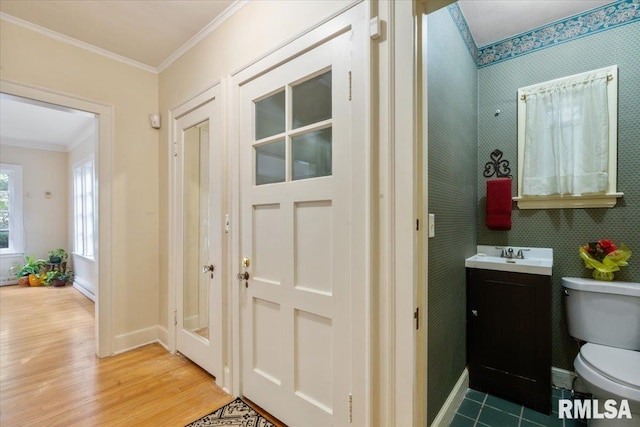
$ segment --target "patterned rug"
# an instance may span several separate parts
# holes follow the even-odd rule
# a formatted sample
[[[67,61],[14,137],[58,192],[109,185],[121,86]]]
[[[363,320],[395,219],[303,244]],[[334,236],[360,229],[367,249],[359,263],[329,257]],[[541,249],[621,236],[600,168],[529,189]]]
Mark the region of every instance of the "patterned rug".
[[[187,425],[186,427],[207,427],[211,426],[240,427],[276,427],[272,423],[268,421],[249,406],[240,398],[236,398],[234,401],[199,419]]]

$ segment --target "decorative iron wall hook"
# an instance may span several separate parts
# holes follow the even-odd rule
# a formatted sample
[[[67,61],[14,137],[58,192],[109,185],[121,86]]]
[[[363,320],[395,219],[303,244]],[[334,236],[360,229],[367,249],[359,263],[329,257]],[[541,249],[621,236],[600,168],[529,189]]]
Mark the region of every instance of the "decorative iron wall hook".
[[[495,175],[498,177],[511,177],[509,165],[508,161],[502,159],[503,154],[501,150],[495,149],[490,155],[491,161],[487,162],[484,169],[483,176],[487,178]]]

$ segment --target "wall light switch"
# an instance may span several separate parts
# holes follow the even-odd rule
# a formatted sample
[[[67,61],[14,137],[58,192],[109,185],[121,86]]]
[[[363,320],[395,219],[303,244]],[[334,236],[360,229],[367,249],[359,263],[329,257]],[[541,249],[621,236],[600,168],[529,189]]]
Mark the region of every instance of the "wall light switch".
[[[433,214],[428,214],[428,237],[431,238],[435,237],[435,215]]]

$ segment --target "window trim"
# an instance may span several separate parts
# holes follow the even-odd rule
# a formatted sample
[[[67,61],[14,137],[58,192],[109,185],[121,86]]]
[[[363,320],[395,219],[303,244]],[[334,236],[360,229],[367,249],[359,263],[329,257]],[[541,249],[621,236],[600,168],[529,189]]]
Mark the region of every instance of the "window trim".
[[[96,228],[96,172],[95,155],[93,153],[73,163],[71,172],[73,203],[73,244],[72,255],[80,257],[86,260],[95,262],[96,246],[95,232]],[[89,163],[91,165],[92,187],[92,212],[91,221],[93,230],[91,243],[92,249],[92,255],[87,254],[85,248],[88,247],[86,225],[88,222],[86,216],[86,211],[85,207],[86,203],[85,189],[84,170]],[[77,242],[78,238],[77,233],[77,229],[78,225],[76,220],[77,210],[76,175],[79,171],[82,184],[82,231],[83,247],[82,251],[78,251]]]
[[[518,117],[518,196],[512,199],[518,203],[518,209],[586,208],[611,208],[615,206],[618,198],[623,197],[623,193],[617,191],[617,133],[618,113],[617,109],[618,95],[618,65],[611,66],[602,68],[520,88],[517,95],[518,109],[517,113]],[[600,194],[535,196],[523,195],[522,190],[524,167],[526,109],[527,105],[524,94],[533,91],[542,86],[567,80],[578,78],[601,71],[607,72],[610,77],[607,82],[607,90],[609,117],[609,137],[608,172],[608,181],[607,192]]]
[[[23,254],[25,249],[24,229],[23,190],[23,165],[0,163],[0,170],[6,170],[11,172],[11,177],[9,192],[9,244],[8,248],[0,249],[0,255]]]

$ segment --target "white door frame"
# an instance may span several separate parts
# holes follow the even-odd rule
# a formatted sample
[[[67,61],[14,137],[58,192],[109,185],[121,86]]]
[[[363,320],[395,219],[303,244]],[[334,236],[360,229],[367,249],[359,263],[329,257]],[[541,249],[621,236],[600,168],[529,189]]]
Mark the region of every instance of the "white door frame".
[[[114,132],[113,127],[114,108],[110,105],[99,103],[72,95],[7,79],[0,78],[0,92],[89,112],[96,114],[98,119],[99,135],[96,150],[96,158],[98,189],[98,252],[96,256],[99,282],[96,288],[95,311],[95,353],[100,358],[113,355],[113,295],[112,272],[112,218],[113,136]]]
[[[231,245],[230,277],[235,277],[240,272],[241,248],[239,227],[241,223],[240,200],[240,149],[239,115],[240,86],[269,70],[308,51],[322,42],[346,31],[353,30],[352,77],[361,81],[353,86],[352,116],[354,121],[352,139],[363,141],[366,148],[362,155],[365,170],[359,172],[366,177],[366,191],[356,196],[351,204],[358,210],[353,217],[363,219],[353,224],[352,232],[364,239],[365,254],[362,258],[363,265],[354,265],[354,271],[365,271],[365,277],[354,278],[352,293],[352,330],[359,332],[353,334],[352,372],[353,418],[357,425],[371,425],[371,397],[370,393],[371,361],[370,291],[371,273],[371,187],[370,104],[370,65],[369,11],[367,2],[357,2],[348,6],[348,8],[320,23],[315,27],[253,63],[233,73],[229,82],[229,147],[229,163],[231,167],[231,216],[235,225]],[[241,296],[239,284],[232,278],[230,292],[232,300],[232,389],[234,394],[241,394]]]
[[[178,158],[178,151],[177,138],[180,131],[177,120],[186,114],[209,102],[222,102],[221,89],[222,85],[219,81],[199,94],[180,105],[170,110],[168,123],[170,123],[169,136],[169,214],[168,218],[169,228],[168,236],[169,240],[168,273],[168,348],[171,353],[175,353],[177,349],[176,337],[177,293],[180,288],[179,283],[182,279],[181,257],[182,229],[176,226],[177,211],[182,207],[181,199],[182,191],[179,185],[177,164]],[[223,332],[225,327],[223,298],[224,293],[221,288],[217,295],[213,295],[216,306],[210,308],[210,315],[215,316],[214,323],[216,331],[211,331],[212,343],[218,352],[216,359],[217,385],[228,390],[229,385],[225,384]],[[213,136],[213,140],[223,145],[221,152],[226,153],[222,128],[224,121],[222,112],[218,117],[212,119],[210,132]],[[228,281],[226,255],[227,245],[226,240],[221,245],[223,249],[221,265],[217,266],[216,274],[221,274],[222,289]],[[227,187],[226,180],[227,172],[225,166],[219,170],[213,171],[221,183],[223,204],[226,199],[225,191]],[[220,206],[221,211],[226,212],[224,206]],[[217,108],[220,113],[222,108]]]

